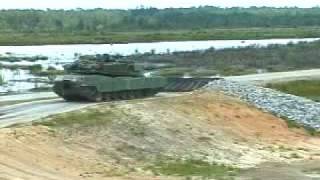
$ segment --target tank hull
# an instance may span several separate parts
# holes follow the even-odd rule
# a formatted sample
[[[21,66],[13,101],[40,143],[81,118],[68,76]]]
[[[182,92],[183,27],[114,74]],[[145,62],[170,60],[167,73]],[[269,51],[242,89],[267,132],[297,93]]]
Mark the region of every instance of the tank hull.
[[[166,78],[160,77],[111,77],[100,75],[75,75],[73,76],[66,76],[61,79],[56,81],[53,88],[54,92],[64,99],[71,101],[93,101],[97,102],[102,101],[106,101],[124,99],[130,99],[144,97],[153,95],[162,90],[166,86],[167,82]]]

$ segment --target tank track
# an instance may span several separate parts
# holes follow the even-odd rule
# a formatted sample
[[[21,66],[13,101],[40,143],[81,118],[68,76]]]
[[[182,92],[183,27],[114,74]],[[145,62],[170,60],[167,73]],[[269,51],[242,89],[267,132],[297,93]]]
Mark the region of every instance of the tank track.
[[[160,89],[143,89],[127,91],[111,92],[98,92],[95,87],[86,87],[88,91],[85,93],[80,93],[62,94],[57,91],[55,92],[68,101],[82,101],[101,102],[105,101],[106,102],[110,101],[125,100],[136,99],[153,96],[159,92],[188,92],[193,91],[202,87],[206,85],[211,81],[217,80],[222,78],[167,78],[168,82],[166,86]]]
[[[143,98],[153,96],[162,90],[160,89],[144,89],[140,90],[122,91],[119,92],[107,93],[105,93],[99,92],[95,90],[85,96],[76,95],[74,96],[62,96],[65,100],[70,101],[82,101],[101,102],[105,102],[123,100],[127,100]]]

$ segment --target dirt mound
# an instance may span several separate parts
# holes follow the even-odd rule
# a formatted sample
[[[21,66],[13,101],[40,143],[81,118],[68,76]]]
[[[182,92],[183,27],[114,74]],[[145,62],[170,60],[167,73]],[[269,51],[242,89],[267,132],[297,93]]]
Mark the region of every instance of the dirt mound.
[[[264,162],[288,162],[320,158],[320,138],[308,136],[303,130],[289,129],[283,120],[245,104],[234,98],[228,97],[218,93],[201,91],[176,97],[158,98],[108,103],[74,112],[51,117],[42,122],[35,125],[4,129],[0,130],[0,179],[79,179],[80,177],[88,179],[169,179],[169,177],[161,176],[156,176],[147,168],[158,162],[170,159],[181,159],[185,160],[194,159],[241,168],[254,167]]]

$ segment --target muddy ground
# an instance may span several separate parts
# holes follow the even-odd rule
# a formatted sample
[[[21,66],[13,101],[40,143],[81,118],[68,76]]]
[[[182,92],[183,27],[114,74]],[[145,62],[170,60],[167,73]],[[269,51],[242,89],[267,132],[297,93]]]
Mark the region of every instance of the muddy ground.
[[[53,116],[31,124],[25,124],[0,130],[0,179],[92,179],[185,179],[190,176],[196,179],[300,179],[320,179],[320,138],[311,136],[302,129],[289,129],[283,120],[261,111],[236,99],[214,92],[199,91],[169,98],[159,98],[147,100],[136,100],[103,104],[70,113]],[[159,166],[159,162],[185,161],[189,160],[197,160],[219,165],[213,167],[221,169],[221,164],[235,171],[231,174],[226,172],[220,176],[198,174],[194,175],[187,172],[169,173],[154,171],[155,167]]]

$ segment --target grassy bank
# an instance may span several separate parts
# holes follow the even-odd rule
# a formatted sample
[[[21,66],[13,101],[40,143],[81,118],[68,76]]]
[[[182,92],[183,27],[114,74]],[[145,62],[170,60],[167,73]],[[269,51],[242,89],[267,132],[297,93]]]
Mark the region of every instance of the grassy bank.
[[[283,92],[291,94],[308,98],[316,101],[320,101],[320,90],[319,92],[320,86],[320,80],[298,80],[300,81],[295,81],[283,83],[279,83],[269,84],[266,86],[269,88],[275,89]]]
[[[309,38],[320,37],[320,27],[300,27],[296,28],[240,28],[218,29],[185,30],[176,30],[146,31],[124,32],[87,33],[82,33],[78,32],[74,33],[16,33],[13,32],[9,33],[0,33],[0,45],[34,45],[57,44],[93,44],[116,43],[148,42],[167,41],[177,41],[200,40],[231,40],[238,39],[242,40],[253,39],[287,38]]]

